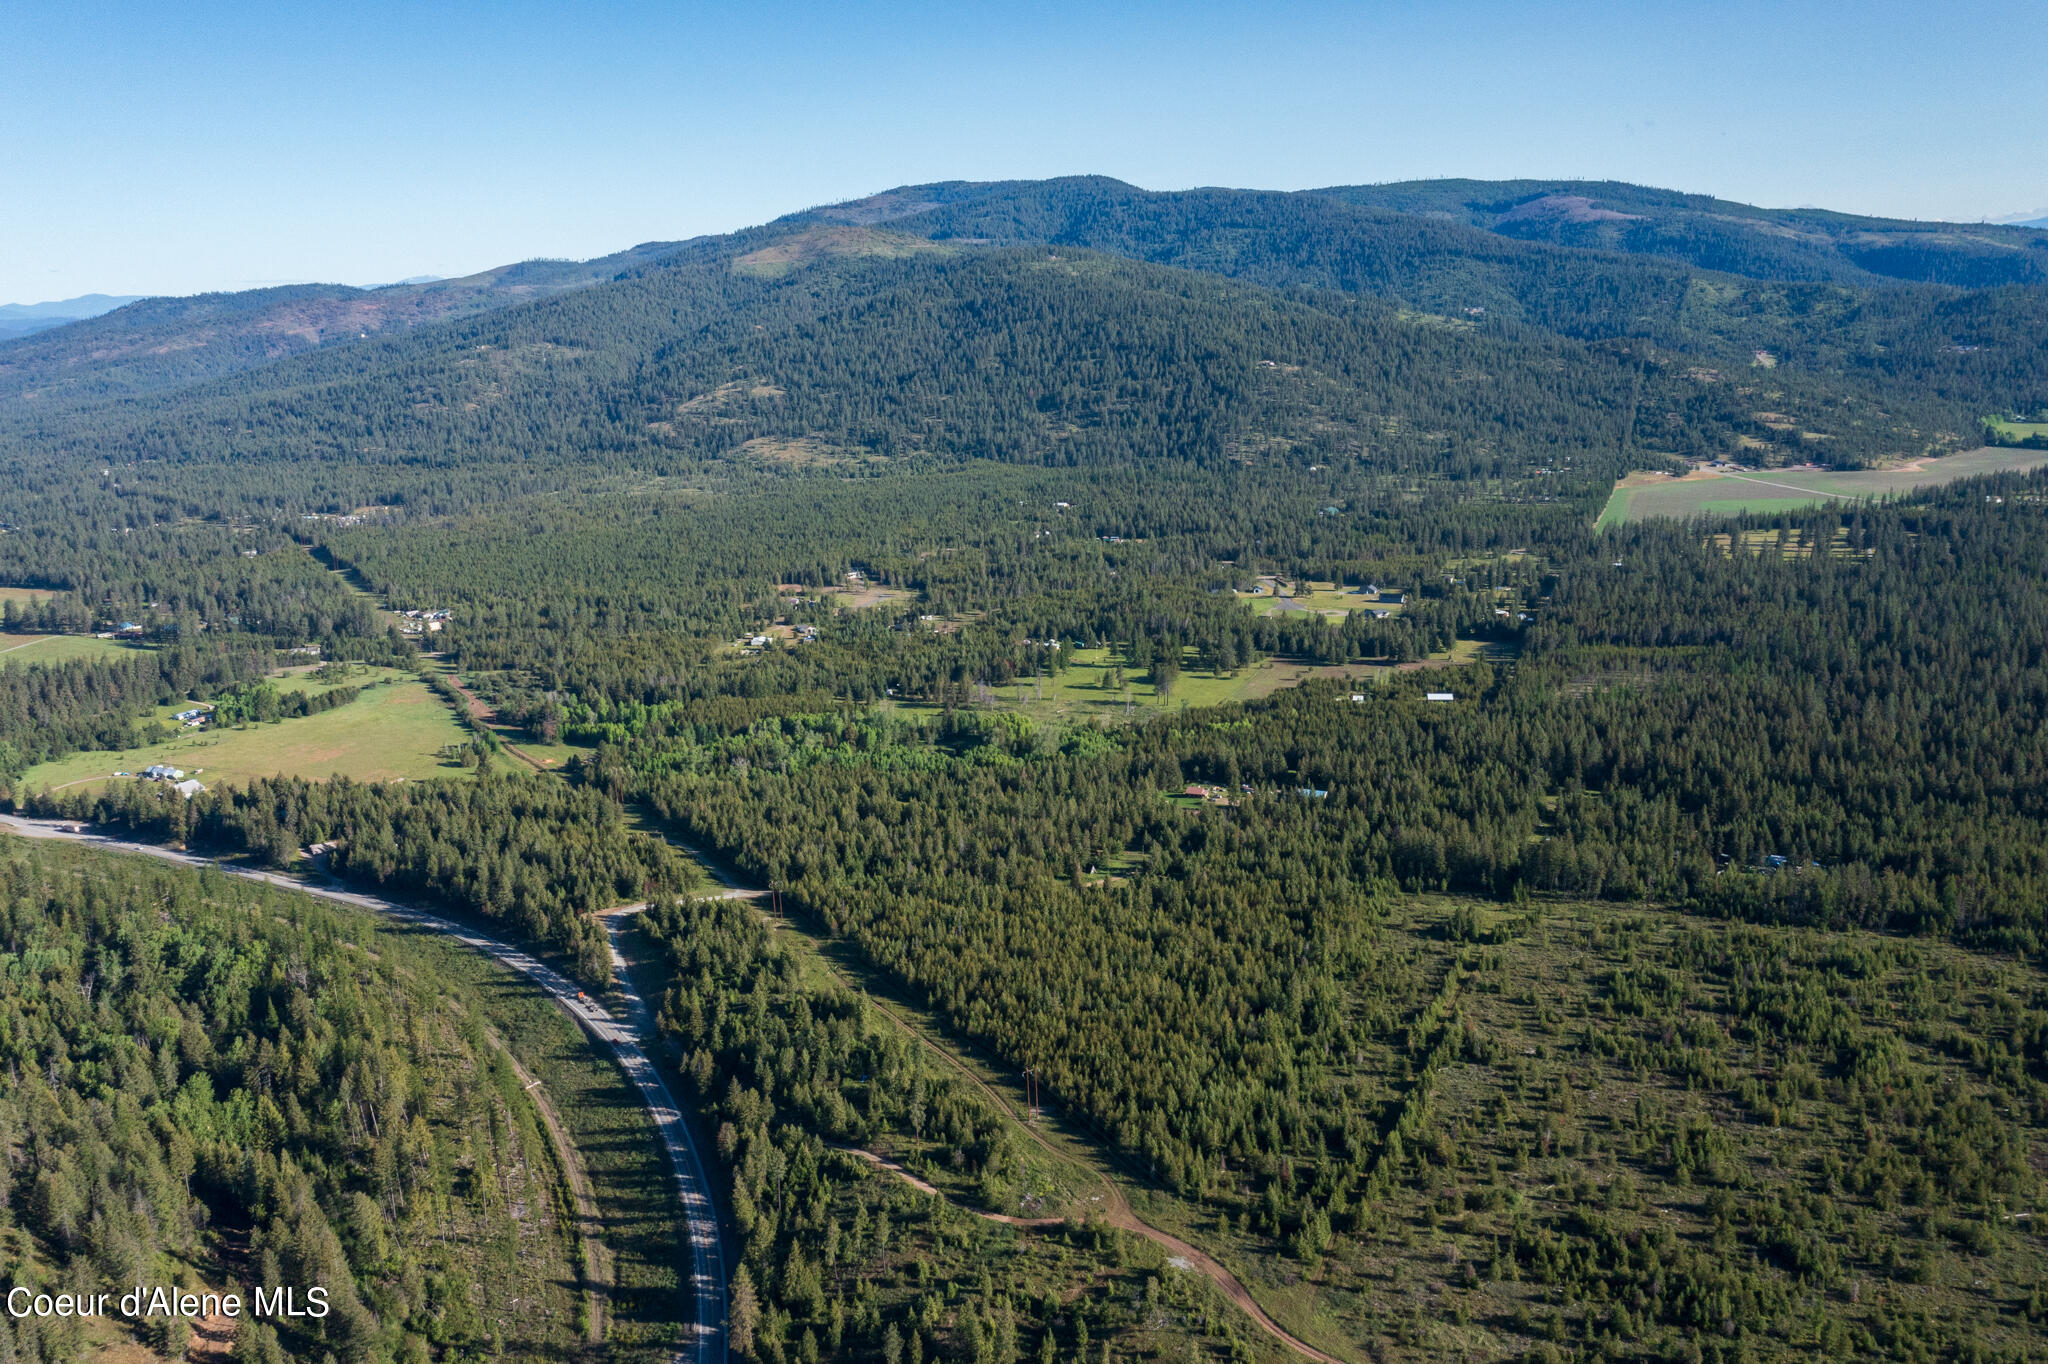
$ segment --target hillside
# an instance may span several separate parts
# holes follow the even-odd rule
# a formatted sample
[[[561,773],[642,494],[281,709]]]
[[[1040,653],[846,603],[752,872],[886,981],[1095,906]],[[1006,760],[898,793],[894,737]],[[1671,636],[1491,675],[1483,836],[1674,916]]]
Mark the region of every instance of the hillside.
[[[583,1349],[590,1320],[581,1238],[564,1164],[519,1058],[579,1046],[571,1023],[513,998],[501,976],[478,970],[445,946],[386,931],[364,914],[224,878],[7,837],[0,838],[0,913],[8,943],[0,1025],[21,1062],[0,1085],[0,1131],[6,1134],[11,1195],[1,1213],[9,1282],[47,1292],[145,1284],[248,1296],[252,1285],[323,1286],[332,1308],[325,1321],[209,1316],[203,1321],[25,1318],[0,1324],[0,1343],[23,1359],[219,1357],[388,1360],[477,1350],[519,1358],[559,1358]]]
[[[1635,430],[1578,443],[1688,458],[1753,449],[1764,462],[1861,463],[1958,449],[1988,412],[2034,410],[2048,400],[2048,289],[1754,280],[1639,254],[1513,239],[1463,221],[1346,202],[1338,195],[1212,190],[1158,195],[1105,179],[911,187],[680,248],[646,247],[580,265],[530,264],[461,280],[364,292],[319,286],[142,303],[0,349],[0,424],[33,459],[24,480],[53,490],[96,464],[132,498],[192,464],[278,462],[297,471],[264,495],[337,514],[433,488],[439,505],[552,487],[597,490],[630,471],[676,473],[737,450],[805,463],[921,453],[1072,463],[1124,411],[1157,411],[1139,372],[1166,325],[1195,353],[1304,368],[1283,355],[1251,355],[1278,317],[1324,316],[1378,360],[1375,374],[1349,365],[1339,405],[1395,423],[1397,446],[1421,432],[1468,428],[1432,414],[1494,404],[1497,431],[1532,366],[1562,366],[1564,386],[1591,395],[1633,367]],[[1235,428],[1299,445],[1306,420],[1326,453],[1345,440],[1321,396],[1283,421],[1226,399],[1213,364],[1177,404],[1225,402]],[[1517,432],[1519,467],[1541,467],[1562,431],[1585,425],[1551,412]],[[1112,253],[1156,267],[1150,275],[1027,258],[1026,246]],[[948,317],[995,349],[971,366],[939,327],[901,333],[903,320]],[[1460,394],[1418,381],[1425,371],[1510,377]],[[1180,431],[1176,454],[1203,447],[1200,421]],[[1197,282],[1217,274],[1237,282],[1233,292]],[[1304,372],[1333,374],[1328,354]],[[130,401],[169,388],[168,401]]]
[[[811,461],[908,453],[1072,463],[1134,412],[1153,450],[1181,457],[1228,442],[1200,434],[1213,406],[1244,436],[1302,444],[1309,423],[1326,454],[1365,413],[1391,426],[1350,448],[1409,445],[1419,432],[1463,432],[1503,456],[1500,422],[1516,426],[1515,467],[1539,467],[1566,430],[1582,446],[1623,448],[1621,433],[1586,438],[1587,401],[1632,364],[1643,382],[1630,447],[1686,455],[1784,447],[1772,458],[1853,463],[1953,449],[1985,411],[2031,410],[2047,369],[2048,291],[1746,284],[1653,260],[1510,241],[1468,226],[1353,208],[1326,198],[1220,191],[1158,196],[1104,182],[1066,181],[1000,190],[892,220],[887,229],[822,227],[838,210],[695,245],[660,264],[538,302],[510,302],[516,271],[486,288],[433,285],[395,302],[492,310],[404,329],[263,363],[266,347],[313,344],[314,333],[278,333],[285,300],[264,292],[209,303],[244,320],[219,331],[166,315],[162,327],[191,339],[190,353],[254,365],[143,406],[111,399],[17,402],[4,419],[35,459],[28,487],[69,485],[76,469],[118,464],[125,497],[178,486],[177,469],[232,460],[227,490],[256,462],[294,467],[294,478],[263,490],[314,511],[341,512],[434,488],[440,504],[550,487],[598,488],[630,470],[676,473],[741,448]],[[1268,361],[1283,374],[1334,376],[1334,389],[1311,382],[1284,417],[1226,396]],[[1004,250],[1032,242],[1140,258],[1150,273]],[[1178,353],[1215,359],[1161,371],[1181,396],[1149,391],[1145,371]],[[1530,386],[1577,391],[1573,414],[1520,401]],[[132,378],[126,358],[90,364],[70,358],[111,388]],[[1774,366],[1761,390],[1721,378],[1761,357]],[[1465,393],[1420,381],[1423,373],[1491,376]],[[1367,364],[1337,360],[1334,326]],[[1166,441],[1163,411],[1193,417]],[[1320,339],[1276,340],[1311,323]],[[75,327],[15,347],[52,345]],[[372,305],[324,296],[320,308]]]
[[[1053,244],[1107,251],[1279,288],[1310,287],[1389,296],[1433,312],[1524,323],[1587,341],[1625,334],[1718,359],[1816,348],[1829,365],[1874,347],[1897,350],[1895,332],[1955,303],[1947,292],[1866,301],[1861,292],[1897,280],[1984,288],[2042,282],[2048,235],[2013,226],[1910,223],[1809,210],[1774,210],[1617,183],[1439,181],[1340,187],[1300,194],[1214,189],[1160,195],[1097,176],[1038,182],[954,182],[904,187],[794,216],[973,244]],[[99,316],[0,344],[0,400],[63,410],[79,400],[164,391],[314,350],[393,334],[629,277],[677,254],[681,243],[651,243],[587,262],[530,261],[457,279],[365,290],[323,284],[134,302]],[[1967,323],[1942,327],[1940,345],[1984,347]],[[714,254],[751,234],[691,244]],[[1868,307],[1906,318],[1864,319]]]
[[[1497,335],[1360,299],[1293,300],[1247,285],[1102,256],[1047,262],[1038,252],[926,244],[911,236],[869,232],[857,239],[800,225],[730,241],[643,275],[393,338],[314,353],[200,385],[151,404],[105,404],[21,428],[22,446],[61,457],[23,474],[29,490],[73,488],[74,470],[114,453],[122,499],[173,497],[203,484],[215,502],[243,497],[337,513],[430,490],[444,508],[550,487],[598,489],[637,470],[670,473],[737,458],[771,465],[924,455],[1048,464],[1154,459],[1215,461],[1296,450],[1306,460],[1366,446],[1400,466],[1443,459],[1450,429],[1485,462],[1512,457],[1518,468],[1566,445],[1613,446],[1620,435],[1582,430],[1624,381],[1614,359],[1542,335]],[[1441,386],[1443,374],[1472,376],[1472,387]]]
[[[179,298],[147,298],[0,345],[0,402],[56,403],[66,399],[157,392],[311,350],[505,306],[614,279],[675,251],[678,243],[651,243],[585,262],[537,260],[500,267],[462,278],[362,289],[339,285],[301,285]]]
[[[947,239],[1077,246],[1235,277],[1275,287],[1305,287],[1387,295],[1439,313],[1513,320],[1586,340],[1629,335],[1715,359],[1747,358],[1757,349],[1811,354],[1812,362],[1844,370],[1875,347],[1891,351],[1927,326],[1939,329],[1941,345],[1981,345],[1943,315],[2011,308],[2032,319],[2035,291],[1878,288],[1874,275],[1781,268],[1775,257],[1733,255],[1717,264],[1631,252],[1625,243],[1590,233],[1581,241],[1522,240],[1434,207],[1432,197],[1333,190],[1301,194],[1220,189],[1157,194],[1097,176],[951,190],[948,203],[891,218],[896,230]],[[2016,229],[1982,229],[2028,261],[2048,249],[2039,235]],[[934,198],[918,186],[878,197],[893,210]],[[875,213],[871,200],[816,211],[823,216]]]
[[[1359,206],[1460,222],[1520,240],[1660,257],[1719,272],[1772,281],[1864,283],[1898,280],[1976,288],[2048,283],[2048,237],[2019,225],[1966,224],[1875,218],[1810,208],[1775,209],[1617,182],[1474,181],[1453,179],[1327,188],[1313,193]]]

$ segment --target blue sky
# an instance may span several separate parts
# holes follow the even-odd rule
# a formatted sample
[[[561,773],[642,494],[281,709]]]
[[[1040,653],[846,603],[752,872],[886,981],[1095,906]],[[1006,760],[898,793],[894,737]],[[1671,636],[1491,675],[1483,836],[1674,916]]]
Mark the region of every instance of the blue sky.
[[[2047,4],[1605,4],[621,5],[317,3],[126,5],[11,0],[0,22],[0,301],[30,302],[82,293],[184,292],[313,279],[369,284],[417,274],[452,275],[535,255],[588,257],[641,241],[721,231],[904,182],[1106,173],[1155,189],[1221,184],[1282,189],[1448,175],[1621,178],[1774,205],[1810,204],[1898,216],[1975,219],[2048,209]]]

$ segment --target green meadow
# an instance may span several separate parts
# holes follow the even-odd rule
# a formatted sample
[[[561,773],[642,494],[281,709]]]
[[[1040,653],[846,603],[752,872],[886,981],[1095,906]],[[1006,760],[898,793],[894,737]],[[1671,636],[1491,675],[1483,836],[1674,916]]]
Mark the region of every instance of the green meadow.
[[[32,768],[24,775],[23,789],[72,787],[114,780],[114,772],[137,772],[156,762],[174,765],[209,786],[224,781],[239,784],[260,776],[293,775],[316,779],[345,776],[364,781],[414,780],[465,775],[466,769],[438,756],[445,746],[466,743],[469,737],[445,703],[422,683],[404,675],[380,669],[383,678],[345,706],[307,717],[214,730],[183,730],[163,742],[136,746],[117,752],[80,752]],[[315,685],[303,674],[278,680],[281,689],[298,690]],[[163,708],[157,718],[171,724],[170,712],[190,706],[183,702]]]
[[[1633,474],[1618,484],[1598,519],[1601,526],[1658,518],[1677,519],[1791,511],[1835,501],[1872,499],[1900,495],[1970,477],[2030,471],[2048,464],[2048,451],[1988,447],[1887,470],[1773,469],[1677,478]]]
[[[84,659],[119,657],[152,646],[80,635],[52,635],[0,634],[0,666],[18,663],[61,663]]]

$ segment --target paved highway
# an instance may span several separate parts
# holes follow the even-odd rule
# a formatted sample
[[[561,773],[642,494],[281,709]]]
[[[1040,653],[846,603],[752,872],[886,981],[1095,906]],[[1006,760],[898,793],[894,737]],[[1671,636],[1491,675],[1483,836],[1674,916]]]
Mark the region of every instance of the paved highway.
[[[486,954],[540,984],[593,1036],[607,1045],[640,1094],[668,1154],[685,1214],[697,1311],[691,1347],[676,1357],[694,1364],[726,1364],[726,1278],[720,1228],[705,1171],[682,1113],[644,1048],[656,1042],[651,1012],[631,984],[618,943],[626,914],[605,916],[619,993],[625,1006],[623,1019],[589,998],[568,978],[524,952],[469,927],[381,897],[305,882],[276,873],[217,864],[211,859],[158,846],[124,841],[82,829],[68,821],[47,821],[0,815],[0,828],[29,837],[59,839],[201,867],[217,867],[222,873],[267,883],[371,911],[444,934]]]

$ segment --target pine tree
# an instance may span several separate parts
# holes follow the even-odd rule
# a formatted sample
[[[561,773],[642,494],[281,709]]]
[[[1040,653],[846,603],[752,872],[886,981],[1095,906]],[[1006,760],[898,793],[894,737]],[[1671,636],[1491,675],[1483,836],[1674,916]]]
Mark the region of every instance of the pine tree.
[[[737,1269],[732,1280],[729,1293],[729,1322],[731,1347],[743,1356],[752,1357],[756,1347],[756,1337],[760,1321],[760,1304],[749,1268],[743,1263]]]

